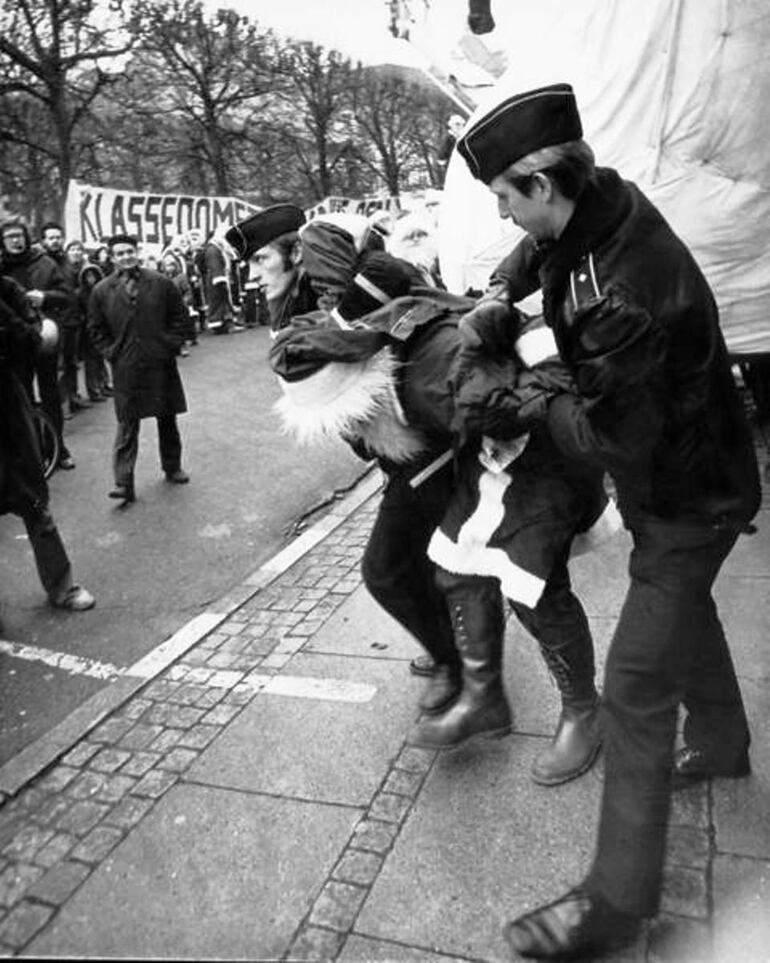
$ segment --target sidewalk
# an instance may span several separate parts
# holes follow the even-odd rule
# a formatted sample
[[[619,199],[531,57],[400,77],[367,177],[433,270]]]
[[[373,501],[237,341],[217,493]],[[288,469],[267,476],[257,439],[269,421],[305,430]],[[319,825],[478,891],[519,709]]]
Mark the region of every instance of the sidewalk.
[[[407,671],[417,647],[371,600],[361,585],[358,565],[378,501],[377,478],[369,479],[291,547],[281,565],[265,567],[228,595],[229,616],[0,809],[0,948],[5,955],[368,961],[501,961],[509,959],[500,931],[504,921],[578,881],[593,849],[602,764],[582,779],[554,789],[537,788],[528,775],[532,758],[552,731],[558,712],[557,696],[535,647],[512,618],[507,629],[506,684],[517,717],[512,737],[441,754],[405,745],[422,682]],[[635,948],[613,959],[683,963],[767,963],[770,959],[770,517],[765,507],[758,518],[759,533],[742,538],[719,579],[716,592],[743,686],[753,730],[753,777],[690,789],[674,798],[664,911]],[[572,564],[575,586],[591,619],[601,663],[624,593],[628,541],[625,536]]]

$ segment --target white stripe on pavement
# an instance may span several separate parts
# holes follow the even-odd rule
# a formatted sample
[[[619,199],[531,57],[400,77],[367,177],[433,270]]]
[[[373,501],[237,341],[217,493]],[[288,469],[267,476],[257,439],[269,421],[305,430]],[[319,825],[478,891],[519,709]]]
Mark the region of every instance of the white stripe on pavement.
[[[245,685],[257,692],[299,698],[355,703],[364,703],[370,701],[377,691],[376,686],[344,680],[307,677],[268,675],[253,673],[247,676],[240,672],[223,670],[213,672],[203,669],[188,669],[181,681],[191,682],[213,688],[229,688],[236,684]],[[0,653],[27,661],[42,663],[73,675],[81,675],[104,680],[110,680],[123,676],[151,679],[156,673],[150,659],[146,658],[127,668],[121,668],[112,664],[34,646],[11,642],[0,639]]]
[[[100,679],[110,679],[124,674],[125,670],[109,663],[105,663],[69,654],[29,645],[0,640],[0,654],[4,654],[27,661],[40,662],[73,675],[83,675]]]

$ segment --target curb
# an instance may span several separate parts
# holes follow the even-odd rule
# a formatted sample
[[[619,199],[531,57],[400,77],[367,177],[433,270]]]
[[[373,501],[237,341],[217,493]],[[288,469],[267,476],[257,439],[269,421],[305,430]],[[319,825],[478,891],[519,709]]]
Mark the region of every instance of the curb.
[[[61,722],[0,767],[0,805],[6,797],[14,796],[104,720],[227,619],[246,602],[263,590],[345,521],[380,489],[382,482],[379,473],[369,468],[349,493],[336,502],[322,518],[226,593],[210,607],[197,615],[166,640],[123,672],[116,680],[84,702]]]

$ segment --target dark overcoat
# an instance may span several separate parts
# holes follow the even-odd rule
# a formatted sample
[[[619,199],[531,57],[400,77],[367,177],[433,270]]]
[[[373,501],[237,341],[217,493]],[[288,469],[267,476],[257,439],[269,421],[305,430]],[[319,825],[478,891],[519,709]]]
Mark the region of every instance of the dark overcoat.
[[[129,294],[122,274],[116,272],[95,285],[90,298],[88,312],[88,330],[93,343],[112,365],[115,409],[119,421],[176,414],[186,411],[186,401],[175,358],[185,338],[185,314],[181,297],[171,280],[152,270],[142,268],[137,271],[137,292],[135,301]]]

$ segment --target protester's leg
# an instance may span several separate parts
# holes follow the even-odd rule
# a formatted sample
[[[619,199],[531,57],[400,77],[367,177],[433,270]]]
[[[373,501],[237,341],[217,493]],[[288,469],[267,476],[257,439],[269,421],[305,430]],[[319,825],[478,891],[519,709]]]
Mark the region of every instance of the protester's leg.
[[[456,746],[475,736],[500,736],[511,732],[512,716],[502,683],[502,659],[505,625],[502,595],[497,579],[474,576],[459,576],[438,568],[437,581],[445,593],[452,621],[455,641],[462,661],[462,690],[458,699],[441,715],[421,720],[409,740],[412,744],[430,748],[448,748]]]
[[[57,353],[39,354],[35,362],[35,373],[40,401],[43,409],[51,420],[60,443],[59,463],[66,463],[70,458],[70,454],[64,442],[63,433],[64,420],[61,399],[58,382],[57,362]]]
[[[137,457],[140,426],[139,418],[129,418],[118,422],[113,449],[113,469],[115,484],[118,488],[124,488],[133,495],[134,487],[134,471]]]
[[[435,583],[435,568],[427,556],[427,544],[443,513],[451,482],[451,474],[443,470],[430,478],[417,490],[412,489],[405,474],[396,473],[388,481],[362,560],[362,574],[365,585],[375,600],[421,644],[437,665],[445,668],[437,683],[441,690],[434,694],[439,705],[429,705],[434,698],[427,693],[423,708],[438,709],[457,693],[459,686],[459,658],[454,644],[453,633],[445,598]]]
[[[52,600],[60,593],[69,588],[72,583],[71,568],[68,557],[57,528],[50,513],[42,506],[32,506],[21,514],[33,551],[42,586]]]
[[[157,418],[158,440],[161,468],[166,475],[172,475],[181,469],[182,445],[175,414],[161,416]]]
[[[66,409],[72,409],[72,403],[77,394],[77,350],[76,329],[63,326],[60,330],[60,344],[61,372],[59,380],[59,390],[61,402]]]
[[[530,608],[519,603],[511,603],[515,613],[521,623],[538,642],[545,661],[559,688],[562,705],[559,721],[553,739],[537,757],[532,769],[532,778],[541,785],[557,785],[581,775],[593,764],[599,752],[601,739],[598,722],[598,694],[596,690],[593,642],[587,618],[581,604],[572,592],[567,564],[568,549],[564,550],[547,581],[546,586],[535,608]]]

